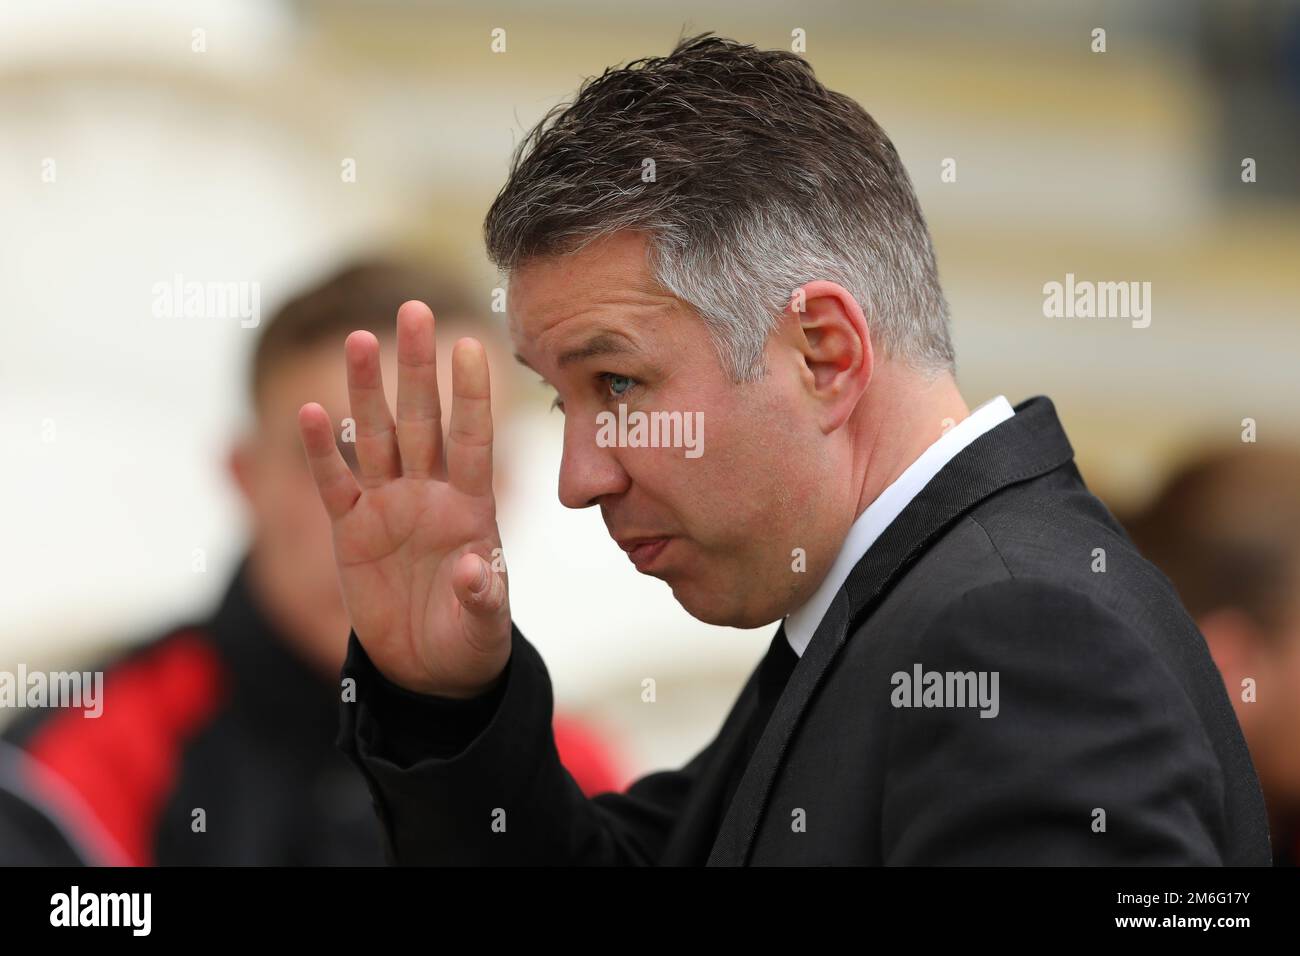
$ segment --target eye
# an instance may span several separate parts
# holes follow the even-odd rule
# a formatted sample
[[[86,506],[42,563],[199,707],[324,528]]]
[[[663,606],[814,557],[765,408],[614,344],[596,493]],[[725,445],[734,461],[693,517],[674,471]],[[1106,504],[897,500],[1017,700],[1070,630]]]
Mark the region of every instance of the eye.
[[[608,397],[619,398],[626,396],[635,385],[635,380],[629,377],[615,373],[601,373],[599,378],[605,382],[608,389]]]

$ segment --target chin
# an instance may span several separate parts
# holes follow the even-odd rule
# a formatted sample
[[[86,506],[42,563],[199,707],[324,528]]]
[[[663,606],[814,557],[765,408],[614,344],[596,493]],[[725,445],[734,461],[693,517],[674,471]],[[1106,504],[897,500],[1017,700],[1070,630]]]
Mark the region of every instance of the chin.
[[[687,613],[704,623],[712,625],[737,628],[752,628],[767,623],[772,619],[758,620],[753,613],[746,613],[746,609],[727,603],[719,601],[716,593],[701,593],[701,587],[683,584],[672,587],[674,597]]]

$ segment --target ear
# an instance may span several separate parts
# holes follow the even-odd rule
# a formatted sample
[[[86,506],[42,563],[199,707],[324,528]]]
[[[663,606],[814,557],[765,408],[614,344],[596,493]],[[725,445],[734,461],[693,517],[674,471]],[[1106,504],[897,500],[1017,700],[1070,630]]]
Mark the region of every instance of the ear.
[[[255,454],[250,437],[246,434],[239,437],[227,452],[226,461],[227,471],[245,501],[252,503],[254,478],[253,458]]]
[[[851,414],[869,385],[874,371],[874,350],[864,313],[853,295],[836,283],[817,279],[794,290],[785,316],[794,347],[799,351],[805,371],[804,380],[809,394],[821,408],[821,426],[826,433],[841,427]]]

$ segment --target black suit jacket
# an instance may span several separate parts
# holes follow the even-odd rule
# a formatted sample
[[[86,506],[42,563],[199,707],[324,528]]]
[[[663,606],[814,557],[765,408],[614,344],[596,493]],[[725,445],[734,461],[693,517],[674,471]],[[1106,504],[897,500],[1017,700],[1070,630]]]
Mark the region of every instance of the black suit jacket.
[[[646,775],[623,792],[586,798],[558,761],[551,733],[552,688],[538,652],[515,627],[510,662],[494,691],[472,702],[449,702],[406,692],[382,678],[352,634],[344,676],[357,680],[357,701],[343,704],[340,742],[367,778],[384,829],[390,862],[465,864],[1123,864],[1270,865],[1268,828],[1260,787],[1228,696],[1201,636],[1165,577],[1139,555],[1106,508],[1086,489],[1050,399],[1037,396],[955,456],[897,517],[853,569],[788,680],[728,807],[721,794],[757,699],[756,675],[750,678],[714,740],[681,769]],[[913,674],[922,671],[999,675],[997,717],[970,706],[902,707],[899,674]]]

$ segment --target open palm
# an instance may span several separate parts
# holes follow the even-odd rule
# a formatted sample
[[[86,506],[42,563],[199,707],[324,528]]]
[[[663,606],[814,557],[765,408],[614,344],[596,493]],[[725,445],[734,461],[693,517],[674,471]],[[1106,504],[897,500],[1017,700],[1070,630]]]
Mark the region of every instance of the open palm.
[[[450,426],[444,448],[438,387],[434,316],[425,304],[412,301],[397,310],[398,374],[396,421],[390,413],[381,378],[378,340],[368,332],[353,332],[345,346],[350,405],[356,428],[357,476],[348,468],[335,442],[332,424],[322,406],[311,402],[299,410],[300,431],[320,497],[332,522],[334,547],[342,592],[356,635],[377,668],[391,681],[413,691],[458,697],[472,696],[491,686],[509,660],[511,631],[507,581],[502,562],[492,486],[492,425],[488,365],[482,344],[462,338],[453,349],[452,406]]]

